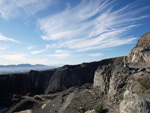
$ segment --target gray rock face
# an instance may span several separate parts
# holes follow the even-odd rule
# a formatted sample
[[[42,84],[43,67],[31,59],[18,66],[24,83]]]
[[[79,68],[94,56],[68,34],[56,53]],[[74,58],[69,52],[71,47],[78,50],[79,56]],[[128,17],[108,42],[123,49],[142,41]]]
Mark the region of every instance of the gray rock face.
[[[130,51],[130,52],[128,56],[128,63],[146,63],[150,62],[150,51],[147,51],[145,48],[141,47],[136,47],[134,48]]]
[[[150,113],[150,111],[148,103],[145,101],[147,100],[145,100],[140,96],[136,94],[131,91],[129,91],[127,90],[124,94],[124,98],[122,102],[120,104],[120,113]]]
[[[136,47],[131,50],[128,56],[128,63],[146,63],[150,62],[150,32],[149,32],[145,34],[140,38],[140,39],[137,44]]]
[[[89,64],[91,65],[86,64],[81,66],[80,65],[78,66],[65,66],[56,70],[54,74],[52,76],[51,81],[50,79],[49,84],[45,91],[46,94],[60,91],[65,90],[73,86],[80,86],[86,83],[93,83],[93,81],[94,73],[97,67],[97,64]]]
[[[86,63],[80,65],[68,66],[70,65],[64,66],[62,67],[57,69],[52,76],[50,82],[49,80],[49,84],[45,91],[46,94],[60,91],[65,90],[73,86],[80,86],[86,83],[93,83],[94,75],[95,72],[99,65],[100,65],[117,64],[122,63],[124,59],[124,57],[120,57],[116,58],[103,60],[98,62]]]
[[[123,91],[125,88],[127,84],[128,80],[130,77],[128,71],[129,73],[129,68],[125,68],[121,65],[116,66],[112,65],[107,65],[109,66],[100,66],[96,71],[94,77],[94,82],[93,86],[96,88],[97,87],[98,89],[106,94],[108,94],[109,101],[114,101],[116,100],[116,96],[120,94],[119,93]]]
[[[140,39],[136,45],[136,47],[141,47],[146,48],[150,50],[150,32],[148,32],[142,36],[141,37]]]
[[[95,73],[94,78],[94,84],[92,85],[96,88],[97,86],[100,90],[101,91],[105,93],[109,90],[109,83],[112,71],[114,67],[110,66],[99,66]]]

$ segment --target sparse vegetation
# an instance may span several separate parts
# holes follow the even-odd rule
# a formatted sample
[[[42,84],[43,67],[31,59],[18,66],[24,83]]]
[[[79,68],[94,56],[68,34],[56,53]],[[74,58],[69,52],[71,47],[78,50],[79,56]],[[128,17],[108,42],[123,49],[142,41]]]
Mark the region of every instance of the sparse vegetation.
[[[140,83],[142,90],[141,88],[142,91],[150,89],[150,78],[148,77],[145,77],[141,78],[136,78],[136,81]]]
[[[121,94],[118,96],[120,100],[123,100],[123,94]]]
[[[139,82],[144,89],[146,90],[150,89],[150,78],[148,77],[143,77],[145,78],[141,78],[143,79]]]
[[[101,102],[100,104],[96,104],[94,108],[95,112],[98,113],[103,113],[103,104]]]
[[[137,94],[141,93],[143,91],[140,89],[138,89],[134,92]]]
[[[139,82],[143,79],[140,77],[138,77],[134,79],[138,82]]]
[[[82,107],[80,107],[78,111],[80,112],[78,113],[85,113],[87,111]]]
[[[129,69],[128,74],[129,75],[133,74],[132,73]]]

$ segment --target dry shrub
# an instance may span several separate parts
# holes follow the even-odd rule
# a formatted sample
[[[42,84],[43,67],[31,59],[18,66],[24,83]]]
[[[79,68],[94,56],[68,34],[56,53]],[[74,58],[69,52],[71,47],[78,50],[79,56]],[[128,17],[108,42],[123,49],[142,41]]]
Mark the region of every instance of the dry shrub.
[[[141,81],[140,79],[140,82],[139,82],[143,89],[143,90],[147,90],[150,89],[150,78],[148,77],[143,77]]]
[[[37,94],[36,96],[35,94],[34,99],[38,100],[42,100],[41,99]]]
[[[140,77],[138,77],[134,79],[138,82],[139,82],[143,79]]]
[[[140,89],[138,89],[134,92],[137,94],[141,93],[143,91]]]
[[[14,93],[13,98],[21,98],[22,96],[22,94],[15,94]]]

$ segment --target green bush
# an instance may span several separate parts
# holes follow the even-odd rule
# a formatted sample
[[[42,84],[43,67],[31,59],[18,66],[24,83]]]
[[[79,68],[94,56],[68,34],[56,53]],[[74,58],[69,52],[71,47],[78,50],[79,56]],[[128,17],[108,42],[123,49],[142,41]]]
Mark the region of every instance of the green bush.
[[[98,113],[103,113],[103,104],[96,104],[94,108],[95,112]]]

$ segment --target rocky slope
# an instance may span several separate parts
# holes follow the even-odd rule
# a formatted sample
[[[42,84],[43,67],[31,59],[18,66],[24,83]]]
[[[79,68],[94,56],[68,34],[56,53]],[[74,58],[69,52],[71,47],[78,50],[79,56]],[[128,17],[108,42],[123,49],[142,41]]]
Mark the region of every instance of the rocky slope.
[[[24,95],[28,93],[28,92],[32,92],[34,94],[47,94],[65,90],[71,87],[76,86],[80,86],[86,83],[93,83],[93,80],[95,71],[99,65],[118,64],[124,60],[126,58],[124,57],[117,57],[119,58],[115,58],[103,60],[98,62],[86,63],[81,64],[77,65],[67,65],[60,68],[48,70],[46,71],[33,71],[33,70],[28,73],[20,74],[4,75],[0,75],[0,92],[1,90],[0,97],[0,105],[6,105],[8,106],[12,104],[11,99],[14,93],[15,94],[20,94]]]
[[[107,59],[97,62],[78,64],[80,65],[67,65],[56,69],[44,71],[31,71],[28,73],[22,74],[6,75],[0,76],[0,88],[1,92],[0,97],[0,104],[4,106],[8,106],[10,108],[5,112],[9,113],[23,111],[27,111],[33,113],[82,113],[88,111],[87,113],[94,113],[93,107],[98,103],[103,104],[103,113],[149,113],[150,111],[150,76],[150,68],[149,61],[150,43],[144,43],[150,41],[150,33],[147,33],[141,37],[137,44],[135,48],[133,48],[127,57],[122,57]],[[18,93],[23,95],[22,97],[16,100],[16,98],[12,98],[12,94]],[[40,95],[38,100],[34,98],[35,93]],[[34,93],[30,96],[25,95],[28,91]]]

